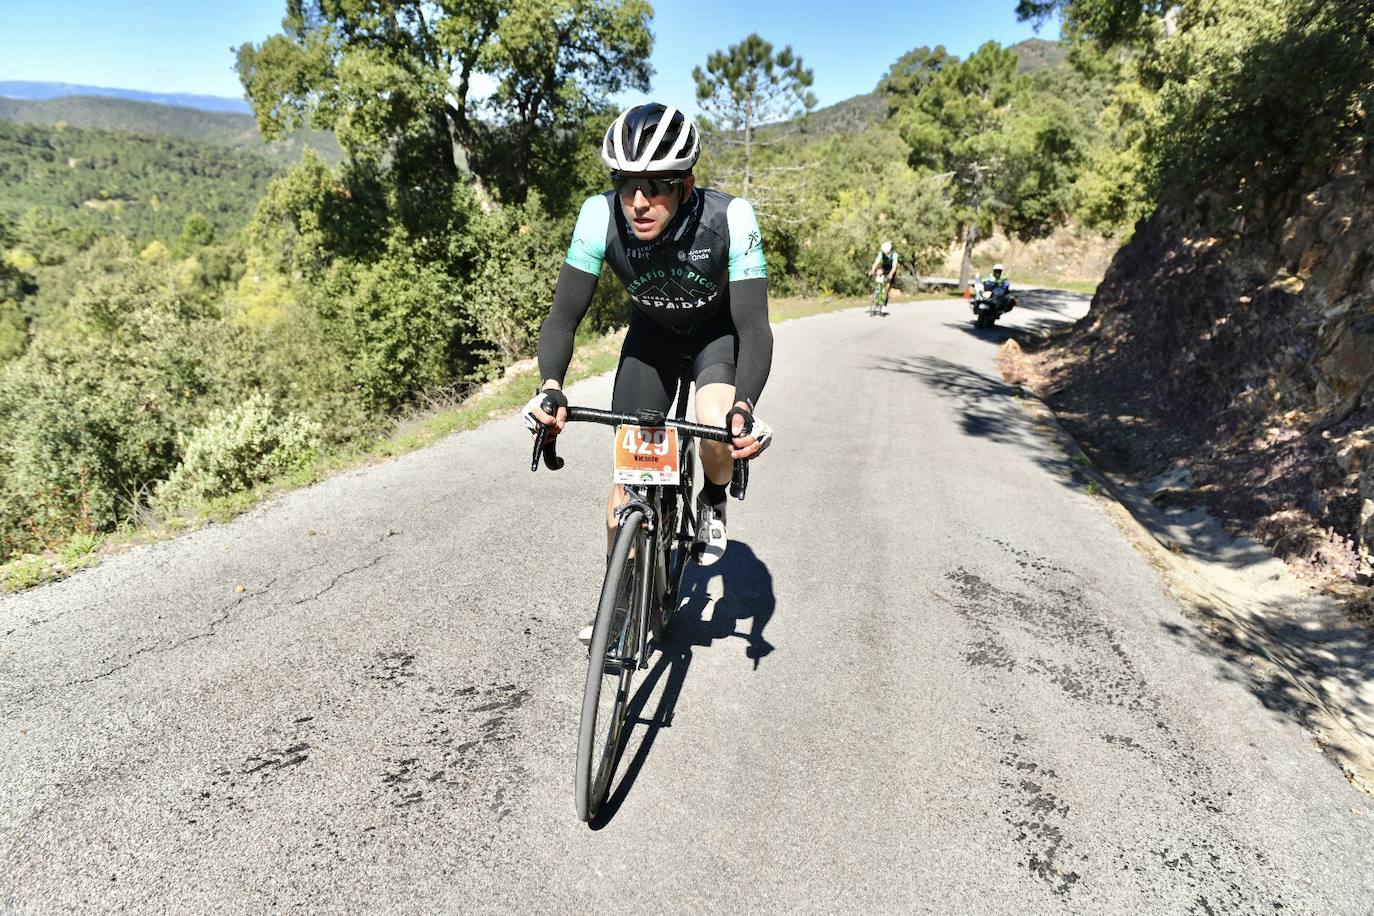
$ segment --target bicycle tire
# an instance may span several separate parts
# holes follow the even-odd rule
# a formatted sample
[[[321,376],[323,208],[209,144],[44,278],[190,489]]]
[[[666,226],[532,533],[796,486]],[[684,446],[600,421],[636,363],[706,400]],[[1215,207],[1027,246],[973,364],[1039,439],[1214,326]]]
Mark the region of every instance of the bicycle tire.
[[[643,549],[642,513],[630,512],[622,520],[608,565],[593,630],[577,747],[575,796],[578,816],[584,823],[594,817],[605,799],[618,756],[625,718],[637,665],[636,624],[640,598],[646,591],[640,587],[640,568],[645,555]],[[614,649],[623,662],[615,661],[610,652]],[[632,548],[637,548],[633,560],[629,556]]]
[[[695,514],[691,499],[695,465],[695,448],[689,440],[684,446],[680,462],[680,484],[669,497],[677,507],[673,525],[664,527],[662,535],[671,538],[668,543],[662,568],[665,582],[659,596],[658,606],[650,616],[651,635],[660,643],[666,640],[678,605],[685,571],[693,556],[695,525]]]

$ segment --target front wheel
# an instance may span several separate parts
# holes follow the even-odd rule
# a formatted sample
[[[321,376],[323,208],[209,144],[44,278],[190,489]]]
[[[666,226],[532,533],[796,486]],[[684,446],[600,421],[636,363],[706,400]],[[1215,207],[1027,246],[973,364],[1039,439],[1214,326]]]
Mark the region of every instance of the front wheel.
[[[635,670],[638,664],[637,603],[644,591],[640,586],[645,559],[641,512],[630,512],[623,519],[609,560],[591,640],[576,759],[576,809],[581,821],[591,821],[604,801],[617,760]]]
[[[690,441],[684,444],[680,461],[681,484],[671,497],[677,504],[677,514],[671,530],[662,530],[659,536],[665,539],[664,560],[660,567],[663,580],[658,606],[650,616],[651,634],[660,644],[666,641],[672,618],[678,606],[685,572],[693,556],[696,524],[695,509],[691,502],[692,488],[695,466],[695,447]]]

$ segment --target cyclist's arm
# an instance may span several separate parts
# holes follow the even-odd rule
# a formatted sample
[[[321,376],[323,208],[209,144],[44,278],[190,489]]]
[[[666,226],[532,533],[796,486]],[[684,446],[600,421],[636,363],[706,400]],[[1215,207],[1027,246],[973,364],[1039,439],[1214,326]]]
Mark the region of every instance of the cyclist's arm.
[[[582,206],[567,255],[559,273],[552,309],[541,327],[538,346],[538,363],[545,387],[552,383],[560,387],[572,356],[576,330],[589,308],[604,258],[610,214],[607,202],[602,196],[588,198]]]
[[[888,278],[889,282],[895,279],[895,274],[898,268],[899,257],[895,250],[894,251],[892,257],[892,262],[891,267],[888,273]]]
[[[736,374],[736,398],[751,408],[756,405],[770,372],[773,347],[773,338],[768,316],[767,285],[766,277],[732,281],[729,285],[731,314],[738,334],[738,350]]]
[[[767,286],[767,269],[761,234],[752,205],[744,199],[736,198],[730,202],[727,214],[730,237],[728,281],[731,313],[737,332],[739,345],[736,370],[736,398],[752,411],[766,383],[771,367],[773,339],[768,317]]]

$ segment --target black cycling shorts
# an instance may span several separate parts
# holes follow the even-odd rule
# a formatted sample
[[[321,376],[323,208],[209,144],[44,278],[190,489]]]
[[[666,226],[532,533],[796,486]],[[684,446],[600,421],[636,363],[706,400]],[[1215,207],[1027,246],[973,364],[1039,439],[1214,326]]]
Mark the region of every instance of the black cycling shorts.
[[[720,315],[688,336],[667,329],[633,309],[622,348],[614,386],[612,408],[614,412],[633,413],[641,408],[668,412],[676,393],[681,371],[689,364],[692,379],[698,388],[711,384],[734,384],[738,349],[738,335],[727,309],[722,309]]]

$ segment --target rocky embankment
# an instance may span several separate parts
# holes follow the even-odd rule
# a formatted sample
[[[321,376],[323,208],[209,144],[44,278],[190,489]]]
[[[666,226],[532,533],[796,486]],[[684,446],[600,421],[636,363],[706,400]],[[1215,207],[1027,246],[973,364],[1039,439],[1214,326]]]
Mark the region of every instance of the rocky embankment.
[[[1142,479],[1173,470],[1189,481],[1187,492],[1170,496],[1204,505],[1233,530],[1256,536],[1280,556],[1329,581],[1370,583],[1374,572],[1374,147],[1364,146],[1296,189],[1245,210],[1226,210],[1207,200],[1192,213],[1163,212],[1143,224],[1114,258],[1086,316],[1069,332],[1010,359],[1015,371],[1045,399],[1099,463],[1115,472]]]

